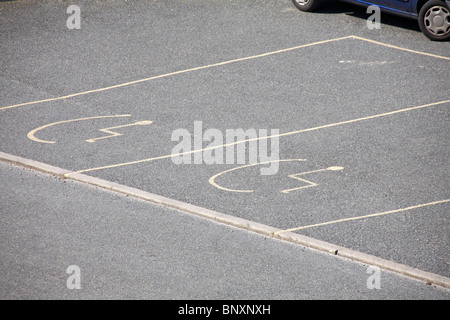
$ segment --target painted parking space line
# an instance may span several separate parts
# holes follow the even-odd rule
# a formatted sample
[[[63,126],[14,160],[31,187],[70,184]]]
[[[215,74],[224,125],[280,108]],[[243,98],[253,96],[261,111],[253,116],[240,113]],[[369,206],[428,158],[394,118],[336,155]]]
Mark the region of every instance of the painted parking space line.
[[[334,224],[352,221],[371,218],[376,217],[392,214],[404,212],[416,209],[434,205],[450,202],[450,198],[445,200],[441,200],[412,206],[404,208],[398,209],[377,213],[360,216],[340,219],[336,220],[309,225],[291,228],[280,231],[275,232],[274,236],[285,232],[290,232],[297,231],[317,227]]]
[[[450,57],[443,56],[429,53],[421,51],[414,50],[392,45],[377,41],[357,36],[352,36],[353,39],[356,39],[364,41],[382,46],[394,49],[408,52],[417,54],[431,57],[450,61]]]
[[[75,171],[71,173],[67,173],[66,177],[74,173],[82,173],[95,171],[115,168],[159,160],[167,159],[184,155],[197,153],[209,150],[217,149],[257,140],[268,139],[282,137],[304,133],[333,127],[355,123],[369,120],[393,115],[426,108],[448,104],[450,103],[450,98],[449,100],[445,100],[417,106],[402,109],[374,115],[348,120],[328,124],[305,129],[303,129],[277,134],[242,140],[230,143],[208,147],[201,149],[197,149],[180,153],[159,156],[138,160],[107,165]]]
[[[83,174],[75,174],[68,178],[75,181],[107,190],[115,193],[129,196],[134,198],[170,208],[175,210],[207,219],[222,224],[256,233],[272,238],[303,246],[315,250],[361,263],[379,267],[397,274],[427,283],[437,285],[450,290],[450,278],[422,270],[347,248],[296,233],[283,230],[270,226],[245,219],[236,217],[169,198],[154,194],[134,188]],[[58,176],[63,177],[68,170],[49,165],[36,161],[5,153],[0,151],[0,161],[17,165],[31,169]]]
[[[192,68],[177,71],[155,76],[132,81],[101,88],[75,93],[63,96],[39,100],[33,101],[2,107],[0,107],[0,110],[10,109],[30,105],[67,99],[79,96],[95,93],[106,91],[146,82],[153,80],[159,79],[182,74],[226,65],[234,63],[256,59],[291,51],[322,44],[324,44],[347,39],[352,39],[354,36],[344,36],[346,37],[335,38],[306,44],[283,49],[277,50],[255,55],[239,58]]]
[[[0,111],[24,106],[69,99],[75,97],[125,87],[154,80],[168,77],[191,72],[212,68],[234,63],[256,59],[282,53],[309,47],[333,42],[350,39],[363,41],[390,48],[407,52],[431,57],[450,61],[450,57],[443,56],[415,50],[405,48],[353,35],[319,41],[283,49],[277,50],[255,55],[224,61],[207,65],[185,69],[160,75],[145,78],[123,83],[96,89],[89,90],[57,97],[32,101],[1,107],[0,106]]]
[[[442,200],[395,210],[358,217],[348,218],[326,222],[320,224],[298,227],[291,229],[274,231],[270,227],[259,225],[251,221],[215,213],[209,210],[192,206],[188,204],[182,204],[178,209],[191,213],[207,216],[211,219],[240,227],[251,231],[262,230],[265,235],[267,230],[272,230],[271,236],[281,239],[298,243],[304,243],[313,248],[321,247],[328,252],[337,252],[337,246],[325,243],[315,239],[306,238],[292,232],[302,229],[361,219],[407,211],[440,203],[446,203],[450,200]],[[129,86],[154,80],[182,74],[221,66],[233,63],[250,60],[321,44],[329,43],[342,40],[352,39],[364,41],[389,48],[439,59],[450,60],[450,58],[395,46],[355,36],[349,36],[340,38],[331,39],[261,54],[212,64],[178,71],[97,89],[71,94],[64,96],[22,103],[5,107],[0,107],[3,110],[67,99],[79,96],[91,94]],[[182,154],[190,154],[256,140],[287,136],[349,124],[431,107],[444,105],[450,103],[450,99],[427,104],[379,114],[303,129],[288,132],[277,135],[239,141],[229,144],[190,151]],[[131,165],[151,161],[172,158],[181,154],[171,154],[156,157],[93,168],[71,172],[64,170],[63,176],[95,185],[97,183],[107,189],[111,187],[115,191],[124,193],[129,192],[130,188],[82,175],[81,173]],[[363,260],[355,258],[361,253],[352,252],[339,247],[340,254],[345,256],[345,252],[350,252],[347,257],[375,265],[374,261],[379,259],[365,255]],[[156,198],[155,202],[160,201],[161,197],[148,194],[138,190],[135,196],[140,197],[149,199]],[[445,287],[450,287],[448,280],[436,280],[431,276],[427,276],[434,279],[429,282],[441,281]],[[175,207],[175,200],[163,200]],[[410,269],[412,268],[401,266],[395,270]],[[420,280],[424,277],[414,276]],[[391,268],[384,265],[386,269]],[[116,127],[104,128],[111,129]]]

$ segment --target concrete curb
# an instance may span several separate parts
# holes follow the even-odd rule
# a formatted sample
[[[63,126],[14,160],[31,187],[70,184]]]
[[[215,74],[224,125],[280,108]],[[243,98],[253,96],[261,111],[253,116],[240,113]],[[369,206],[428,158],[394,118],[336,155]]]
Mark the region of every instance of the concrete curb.
[[[296,244],[330,254],[373,266],[424,282],[431,285],[431,284],[450,289],[450,279],[446,277],[414,268],[353,250],[292,232],[284,232],[283,230],[248,220],[224,214],[211,210],[175,200],[123,185],[101,179],[78,173],[73,173],[70,171],[32,160],[9,154],[0,152],[0,161],[6,162],[72,180],[87,184],[143,200],[198,216],[221,223],[267,236],[276,239]],[[71,173],[66,177],[65,175]]]

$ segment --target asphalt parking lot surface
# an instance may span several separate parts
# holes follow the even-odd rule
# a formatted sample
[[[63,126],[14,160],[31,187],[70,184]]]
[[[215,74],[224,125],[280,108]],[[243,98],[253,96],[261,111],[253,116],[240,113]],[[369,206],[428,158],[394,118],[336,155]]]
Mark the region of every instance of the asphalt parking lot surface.
[[[380,271],[379,288],[368,288],[373,271],[366,265],[260,235],[166,208],[71,181],[8,164],[0,163],[1,176],[5,192],[1,192],[2,214],[0,286],[2,299],[158,299],[204,300],[216,299],[237,300],[361,299],[409,299],[442,300],[448,297],[446,290],[390,272]],[[66,271],[71,266],[79,267],[80,276],[79,289],[69,289],[71,272]],[[281,314],[272,307],[272,314]]]
[[[315,13],[301,13],[288,1],[216,1],[186,0],[177,1],[81,1],[77,3],[81,11],[80,29],[69,29],[66,24],[68,4],[57,1],[16,1],[0,3],[1,44],[0,71],[0,151],[137,189],[232,216],[337,245],[444,277],[449,277],[449,132],[450,99],[448,84],[450,65],[450,42],[431,42],[421,34],[415,21],[382,15],[381,30],[369,30],[366,25],[367,14],[363,8],[335,2]],[[142,209],[143,204],[101,199],[84,189],[75,193],[80,202],[95,203],[95,210],[81,213],[87,219],[109,201],[120,203],[116,213],[129,210],[137,219],[126,219],[118,233],[122,239],[135,232],[133,223],[151,224],[152,220],[134,212],[134,204]],[[215,239],[231,237],[227,227],[195,220],[196,230],[190,235],[189,218],[165,213],[167,221],[160,220],[159,209],[151,207],[152,216],[163,225],[175,223],[184,229],[184,237],[207,233]],[[447,289],[426,286],[415,296],[407,289],[404,296],[397,296],[394,289],[362,298],[449,298]],[[24,210],[19,200],[27,186],[12,187],[14,171],[3,167],[5,185],[18,196],[4,195],[2,205],[5,211]],[[272,138],[266,139],[261,135],[244,143],[225,140],[229,129],[255,130],[258,134],[266,130]],[[252,145],[259,150],[258,164],[238,163],[234,156],[227,159],[229,149],[238,152],[239,146],[245,146],[246,161],[250,159]],[[265,238],[239,230],[231,241],[233,247],[255,245]],[[281,256],[294,249],[275,241],[266,251]],[[47,189],[60,202],[55,184],[34,181],[40,191]],[[324,289],[309,292],[312,298],[339,298],[338,293],[324,294]],[[177,297],[175,287],[164,293],[146,295],[152,298]],[[278,153],[260,155],[267,145],[275,148],[278,142]],[[186,163],[179,164],[173,150],[182,151]],[[189,142],[180,149],[180,133],[188,134]],[[37,211],[47,218],[56,213],[43,207]],[[261,175],[261,168],[276,168],[275,174]],[[304,292],[280,297],[304,298],[309,296]],[[271,292],[263,298],[278,298],[274,284]],[[360,268],[339,260],[340,268]],[[105,291],[102,296],[120,296],[117,292]],[[112,218],[104,224],[117,228]],[[325,263],[315,256],[311,263]],[[234,288],[224,297],[233,298]],[[349,289],[348,297],[359,297]],[[217,160],[214,164],[204,163],[212,158]],[[54,269],[43,262],[42,269]],[[61,250],[68,245],[61,240]],[[15,288],[8,286],[12,297]],[[211,293],[212,298],[225,296]]]

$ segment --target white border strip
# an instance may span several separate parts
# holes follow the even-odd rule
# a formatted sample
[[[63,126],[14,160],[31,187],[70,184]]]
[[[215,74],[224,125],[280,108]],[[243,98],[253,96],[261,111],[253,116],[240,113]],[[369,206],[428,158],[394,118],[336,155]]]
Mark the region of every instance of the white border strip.
[[[267,236],[273,238],[300,245],[334,255],[346,258],[354,261],[379,267],[392,272],[431,284],[440,286],[450,290],[450,279],[446,277],[414,268],[391,261],[312,238],[292,232],[285,232],[284,230],[225,214],[154,194],[134,188],[79,173],[75,173],[66,178],[63,176],[71,171],[49,165],[36,161],[24,158],[6,153],[0,152],[0,161],[6,162],[14,164],[87,184],[123,194],[195,215],[221,223]]]

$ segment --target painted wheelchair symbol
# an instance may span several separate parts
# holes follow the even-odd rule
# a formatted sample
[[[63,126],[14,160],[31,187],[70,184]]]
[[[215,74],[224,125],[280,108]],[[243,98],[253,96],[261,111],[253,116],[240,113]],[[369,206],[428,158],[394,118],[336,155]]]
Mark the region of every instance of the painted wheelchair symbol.
[[[76,122],[96,119],[111,118],[125,117],[129,117],[132,115],[126,114],[124,115],[120,115],[100,116],[90,117],[75,119],[60,121],[48,124],[37,128],[30,131],[27,135],[28,138],[33,141],[42,143],[53,144],[56,142],[52,141],[40,139],[35,136],[36,133],[42,130],[56,125],[74,122]],[[98,130],[109,135],[107,135],[95,138],[85,140],[86,142],[91,143],[97,142],[97,141],[114,137],[121,136],[122,134],[111,130],[115,129],[114,130],[126,127],[148,125],[152,123],[152,121],[138,121],[133,123],[100,129]]]
[[[267,164],[274,162],[296,162],[307,161],[304,159],[287,159],[281,160],[270,161],[246,165],[230,169],[219,173],[213,176],[209,179],[209,183],[215,187],[221,190],[229,192],[250,193],[254,192],[254,190],[249,190],[233,189],[222,186],[217,183],[216,180],[219,177],[234,171],[256,166]],[[284,189],[279,192],[286,194],[295,191],[318,186],[318,184],[309,180],[302,178],[304,176],[325,171],[339,171],[345,168],[338,166],[330,166],[330,167],[314,170],[302,172],[297,173],[288,175],[289,178],[295,179],[306,184],[295,188]]]

